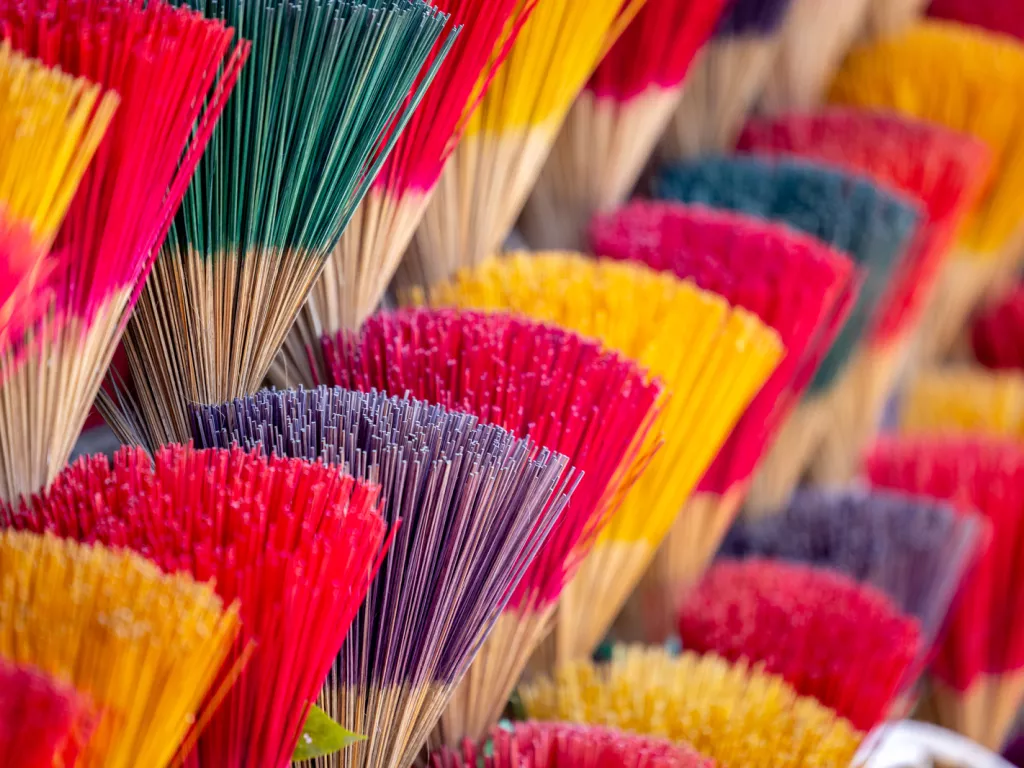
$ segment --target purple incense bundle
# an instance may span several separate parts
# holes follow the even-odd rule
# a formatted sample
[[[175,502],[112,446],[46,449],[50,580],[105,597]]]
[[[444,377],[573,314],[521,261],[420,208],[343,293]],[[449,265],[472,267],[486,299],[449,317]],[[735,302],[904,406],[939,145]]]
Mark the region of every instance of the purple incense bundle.
[[[933,638],[942,623],[985,529],[976,516],[958,514],[952,506],[934,499],[886,492],[853,490],[836,492],[809,490],[796,493],[786,507],[764,518],[740,520],[730,531],[719,553],[730,558],[775,558],[835,570],[885,593],[905,613],[917,617],[928,638]]]
[[[284,455],[342,465],[354,475],[381,484],[382,515],[399,530],[327,680],[319,703],[332,717],[369,739],[317,765],[354,768],[404,768],[410,765],[443,712],[456,687],[567,502],[572,479],[565,456],[547,451],[498,427],[479,424],[476,417],[406,398],[323,387],[315,390],[265,391],[221,405],[193,407],[192,422],[195,441],[205,446],[225,446],[234,442]]]

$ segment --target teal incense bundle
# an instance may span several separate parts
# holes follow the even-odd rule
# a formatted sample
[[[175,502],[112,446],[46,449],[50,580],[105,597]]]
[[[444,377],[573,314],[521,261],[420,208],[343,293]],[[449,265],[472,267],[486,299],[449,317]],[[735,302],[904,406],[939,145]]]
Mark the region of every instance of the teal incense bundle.
[[[302,304],[346,226],[417,105],[458,30],[451,30],[426,72],[424,66],[446,28],[447,16],[421,0],[268,0],[188,0],[206,13],[236,26],[241,36],[252,41],[252,55],[197,170],[128,327],[125,342],[133,394],[118,385],[102,404],[104,414],[121,439],[150,447],[189,440],[188,404],[219,402],[257,391]]]
[[[536,4],[522,0],[437,0],[436,5],[449,15],[448,28],[464,27],[438,70],[436,76],[328,260],[321,277],[309,295],[272,370],[272,382],[278,386],[323,383],[325,371],[319,345],[321,336],[356,330],[378,306],[418,226],[448,158],[460,140],[464,129]],[[448,41],[440,39],[430,54],[430,62],[444,57]]]
[[[658,197],[742,212],[786,224],[846,253],[864,273],[864,281],[847,321],[813,377],[804,400],[781,429],[754,482],[750,500],[756,507],[777,506],[785,501],[813,459],[814,453],[830,424],[831,398],[847,372],[847,365],[871,325],[880,302],[896,269],[900,266],[918,228],[921,208],[917,200],[882,186],[871,178],[833,165],[799,159],[744,155],[733,157],[716,157],[668,166],[654,179],[654,190]]]

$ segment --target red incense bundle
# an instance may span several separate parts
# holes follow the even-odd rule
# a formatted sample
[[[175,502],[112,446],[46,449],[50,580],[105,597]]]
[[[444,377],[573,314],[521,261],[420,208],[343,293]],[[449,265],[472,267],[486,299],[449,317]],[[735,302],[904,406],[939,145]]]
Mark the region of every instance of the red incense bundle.
[[[572,107],[520,217],[519,227],[531,246],[540,249],[584,250],[587,224],[595,213],[613,209],[628,198],[657,142],[680,103],[684,79],[696,53],[706,41],[726,4],[725,0],[648,0],[598,67]]]
[[[772,560],[750,559],[741,562],[723,561],[716,563],[684,601],[679,616],[679,632],[683,647],[700,653],[714,653],[729,660],[763,664],[765,672],[782,676],[801,695],[812,696],[865,732],[884,720],[904,687],[921,651],[923,636],[917,619],[901,613],[884,593],[836,572]]]
[[[220,683],[231,685],[224,700],[212,697],[198,723],[202,729],[193,750],[184,755],[186,767],[233,768],[258,765],[279,768],[288,766],[306,718],[383,556],[386,525],[375,509],[379,487],[352,479],[335,468],[296,459],[265,458],[238,448],[201,450],[174,445],[158,450],[154,464],[141,449],[122,449],[111,462],[101,455],[82,459],[60,474],[47,493],[0,511],[7,527],[53,532],[65,537],[133,549],[157,563],[165,572],[187,571],[201,581],[213,580],[224,602],[239,600],[242,629],[220,673]]]
[[[616,213],[596,218],[590,231],[596,255],[639,262],[713,292],[751,312],[778,333],[786,349],[785,357],[744,413],[665,540],[637,596],[648,639],[659,641],[672,633],[677,596],[701,575],[742,503],[750,478],[776,431],[801,396],[844,321],[857,289],[851,259],[821,242],[765,220],[674,203],[634,202]]]
[[[1005,0],[931,0],[928,9],[928,16],[969,24],[1016,37],[1024,41],[1024,17],[1019,6]]]
[[[377,307],[421,219],[447,159],[457,145],[469,119],[538,0],[440,0],[434,5],[449,16],[446,29],[424,65],[437,70],[433,80],[324,267],[324,272],[310,294],[271,374],[278,384],[302,383],[308,386],[325,381],[318,340],[322,335],[357,329]],[[438,57],[448,32],[457,27],[463,28],[443,63]],[[316,368],[314,377],[307,354]]]
[[[90,702],[72,687],[58,683],[52,678],[29,666],[16,665],[0,659],[0,763],[6,768],[75,768],[81,746],[87,741],[93,724]]]
[[[46,321],[26,339],[20,354],[0,351],[0,499],[10,500],[43,488],[57,475],[70,454],[139,291],[249,50],[247,42],[232,43],[233,29],[189,9],[136,0],[31,0],[0,5],[0,33],[15,49],[118,93],[122,101],[82,182],[53,245],[52,300]]]
[[[645,442],[661,396],[661,384],[647,383],[645,372],[634,362],[566,330],[509,315],[452,310],[412,310],[370,317],[359,336],[324,338],[324,352],[333,384],[365,392],[377,390],[396,395],[405,394],[476,416],[568,458],[566,473],[583,472],[571,498],[441,718],[438,739],[454,748],[465,738],[480,740],[497,720],[532,653],[551,628],[551,619],[561,593],[593,546],[599,533],[651,455]]]
[[[565,723],[531,722],[516,723],[511,729],[497,727],[491,730],[489,740],[478,743],[467,741],[458,750],[445,748],[430,754],[427,760],[429,768],[568,768],[714,768],[715,762],[702,756],[687,746],[645,736],[629,734],[606,728]]]
[[[1024,284],[1019,284],[1002,299],[978,313],[971,328],[971,340],[974,354],[978,362],[989,368],[998,369],[1024,369]]]
[[[957,730],[991,749],[998,750],[1009,734],[1024,696],[1024,581],[1019,572],[1024,559],[1024,449],[1018,441],[965,436],[952,438],[930,437],[891,439],[876,443],[866,461],[867,475],[872,484],[951,501],[964,511],[978,510],[993,530],[988,546],[982,548],[951,619],[933,667],[935,701],[940,725]]]
[[[813,470],[818,481],[831,485],[851,480],[864,450],[876,432],[885,407],[902,370],[947,255],[964,220],[977,199],[989,170],[989,151],[979,139],[935,125],[881,112],[846,109],[832,109],[813,115],[790,114],[773,119],[751,120],[739,140],[739,148],[750,152],[787,154],[844,167],[853,172],[866,174],[880,184],[921,202],[924,215],[903,259],[896,266],[889,286],[883,294],[862,347],[829,400],[833,428],[825,436]]]

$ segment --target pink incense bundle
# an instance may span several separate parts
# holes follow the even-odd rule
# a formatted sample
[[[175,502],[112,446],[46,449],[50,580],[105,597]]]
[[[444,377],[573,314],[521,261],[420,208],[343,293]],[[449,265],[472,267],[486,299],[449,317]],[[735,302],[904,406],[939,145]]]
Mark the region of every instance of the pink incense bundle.
[[[0,33],[15,49],[120,94],[121,102],[73,200],[52,248],[52,303],[46,322],[26,339],[22,349],[4,351],[0,358],[0,476],[0,499],[10,500],[43,488],[58,474],[71,452],[135,300],[248,53],[248,42],[232,43],[233,29],[187,8],[177,8],[158,0],[30,0],[0,5]]]
[[[75,768],[80,748],[87,742],[94,723],[90,703],[72,687],[60,683],[31,667],[16,665],[0,659],[0,764],[7,768]]]
[[[779,427],[800,398],[840,328],[856,294],[855,268],[849,258],[819,241],[779,225],[738,214],[671,203],[637,201],[614,213],[595,218],[590,233],[596,255],[639,262],[718,294],[755,315],[778,333],[786,349],[785,357],[742,416],[669,534],[637,595],[640,616],[632,623],[645,625],[646,640],[659,641],[672,634],[677,596],[700,576],[721,541],[745,495],[752,474]]]
[[[756,119],[749,122],[739,140],[740,150],[791,155],[844,167],[851,172],[866,174],[880,184],[921,201],[925,214],[905,256],[897,265],[888,287],[882,296],[865,342],[830,401],[835,429],[829,430],[813,470],[818,481],[831,485],[847,482],[854,476],[863,451],[876,432],[886,404],[933,297],[935,285],[962,223],[975,202],[989,171],[989,151],[979,139],[938,126],[887,113],[852,109],[832,109],[812,115],[791,114],[772,119]]]
[[[383,556],[386,525],[375,508],[379,489],[323,464],[248,453],[239,448],[202,450],[172,444],[158,451],[153,462],[141,449],[121,449],[111,462],[101,455],[81,459],[59,475],[46,493],[0,510],[0,520],[8,527],[52,532],[64,537],[133,549],[157,563],[165,572],[187,571],[200,581],[213,580],[225,603],[239,600],[242,629],[211,691],[228,686],[224,700],[212,695],[198,723],[194,750],[184,755],[186,767],[232,768],[257,765],[278,768],[288,766],[306,718]]]
[[[991,749],[999,750],[1010,731],[1024,697],[1024,546],[1024,449],[1017,440],[967,437],[945,438],[932,437],[888,439],[875,444],[866,461],[866,474],[873,485],[951,501],[965,511],[978,511],[989,523],[992,534],[968,576],[933,665],[933,691],[940,725],[960,732]]]
[[[476,744],[467,740],[458,750],[445,748],[429,754],[427,765],[431,768],[714,768],[715,762],[704,757],[687,746],[645,736],[629,734],[606,728],[565,723],[546,723],[529,721],[515,724],[511,729],[497,727],[491,730],[489,739]]]
[[[971,330],[971,340],[974,354],[978,362],[991,369],[1024,369],[1024,284],[1019,284],[998,302],[982,310],[975,318]]]
[[[372,316],[357,336],[342,334],[322,342],[332,384],[364,392],[375,390],[412,397],[479,417],[485,423],[501,426],[520,438],[530,437],[537,446],[569,456],[564,478],[582,473],[567,508],[563,511],[442,717],[438,738],[448,746],[482,738],[498,718],[529,659],[550,628],[559,596],[595,543],[606,522],[650,457],[645,442],[663,392],[636,363],[562,328],[502,314],[452,310],[411,310]]]
[[[683,82],[696,53],[706,41],[726,4],[725,0],[649,0],[602,61],[572,107],[522,213],[519,226],[530,245],[538,249],[585,250],[586,228],[594,213],[611,210],[626,200],[682,98]]]
[[[424,72],[438,68],[431,83],[334,250],[297,319],[296,324],[272,372],[275,383],[313,385],[324,380],[325,374],[317,340],[323,335],[356,329],[377,308],[418,226],[446,162],[460,140],[468,122],[536,4],[536,0],[442,0],[433,4],[442,12],[449,14],[448,30],[463,27],[447,55],[437,66],[448,34],[443,33],[426,62]],[[316,368],[310,371],[307,349]]]
[[[801,695],[812,696],[865,732],[884,720],[910,680],[909,675],[921,654],[923,640],[921,627],[915,618],[902,614],[884,593],[839,573],[798,564],[756,559],[717,562],[684,601],[679,617],[679,633],[684,648],[700,653],[713,653],[735,662],[743,659],[752,664],[763,664],[766,672],[782,676]]]

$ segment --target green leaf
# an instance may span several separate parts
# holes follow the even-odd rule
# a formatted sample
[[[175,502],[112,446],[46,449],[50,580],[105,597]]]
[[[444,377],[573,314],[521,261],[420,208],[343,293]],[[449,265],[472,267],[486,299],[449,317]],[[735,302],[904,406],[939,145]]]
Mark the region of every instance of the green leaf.
[[[310,709],[303,731],[293,755],[293,761],[308,760],[340,751],[357,742],[364,741],[366,737],[347,730],[334,721],[320,707],[314,706]]]

